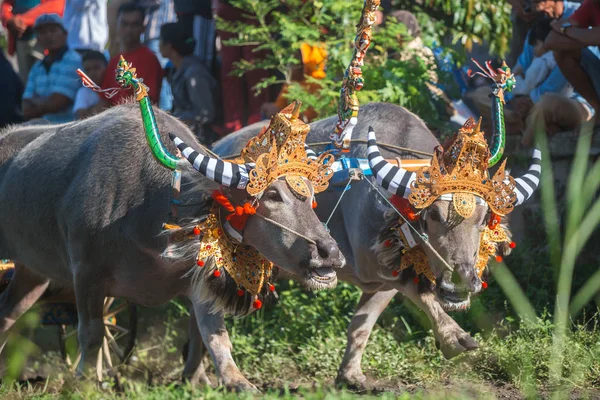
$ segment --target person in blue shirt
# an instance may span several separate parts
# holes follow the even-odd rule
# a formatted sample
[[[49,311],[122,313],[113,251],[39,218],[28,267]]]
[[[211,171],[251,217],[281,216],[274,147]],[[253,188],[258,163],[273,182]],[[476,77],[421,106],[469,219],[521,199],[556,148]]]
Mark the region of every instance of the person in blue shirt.
[[[579,9],[565,20],[554,22],[552,26],[554,30],[547,39],[545,45],[548,49],[553,50],[558,66],[569,82],[589,103],[595,110],[597,115],[600,109],[600,0],[585,0]],[[600,118],[596,118],[595,126],[600,126]]]
[[[44,14],[36,19],[34,29],[43,48],[48,49],[48,55],[42,60],[37,62],[30,71],[23,98],[23,114],[26,119],[44,118],[51,122],[56,123],[68,122],[74,120],[73,103],[77,91],[81,85],[76,70],[82,68],[81,57],[76,51],[67,48],[67,32],[60,17],[56,14]]]
[[[529,96],[519,96],[512,99],[512,105],[513,109],[518,110],[520,114],[527,115],[535,103],[539,101],[542,94],[547,93],[559,93],[566,87],[568,82],[557,65],[542,83],[538,87],[531,91]],[[553,19],[557,19],[568,18],[578,9],[581,4],[577,2],[567,1],[545,0],[532,2],[533,8],[531,12],[545,15]],[[534,48],[529,42],[529,36],[532,31],[529,31],[526,38],[522,53],[519,57],[516,65],[513,69],[514,75],[524,75],[534,59]],[[512,96],[508,93],[507,100],[511,100]]]

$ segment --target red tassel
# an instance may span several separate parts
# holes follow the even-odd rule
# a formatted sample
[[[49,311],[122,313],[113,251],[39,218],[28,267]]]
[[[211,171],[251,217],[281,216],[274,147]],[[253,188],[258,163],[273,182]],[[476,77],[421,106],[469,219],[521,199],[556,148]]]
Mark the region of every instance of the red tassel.
[[[499,263],[503,261],[503,257],[499,255],[495,257],[495,261]]]
[[[193,234],[197,236],[200,235],[201,232],[199,228],[198,227],[194,227],[193,230]]]
[[[227,197],[220,191],[214,191],[212,195],[213,199],[222,206],[229,212],[233,212],[235,209]]]
[[[401,196],[393,195],[390,199],[390,201],[395,208],[405,217],[410,221],[416,221],[419,217],[415,212],[409,201]]]
[[[511,241],[509,245],[510,248],[512,249],[516,248],[516,243],[513,241]]]
[[[484,281],[482,281],[482,286],[483,290],[487,289],[488,287],[488,283]]]
[[[392,245],[392,241],[388,239],[388,240],[385,241],[384,244],[385,247],[390,247]]]
[[[217,278],[221,276],[221,272],[217,269],[218,270],[215,270],[213,274],[215,278],[216,276]]]
[[[315,209],[317,208],[318,204],[316,201],[317,200],[313,200],[312,204],[312,208]]]
[[[240,289],[237,290],[237,295],[241,297],[242,295],[243,297],[245,293],[244,290]]]
[[[256,309],[258,309],[262,308],[263,303],[262,302],[260,299],[256,299],[253,303],[253,307]]]
[[[197,264],[199,267],[203,267],[205,264],[203,260],[197,260]]]
[[[270,292],[274,292],[275,290],[275,286],[273,284],[269,284],[269,290]]]
[[[398,270],[394,270],[391,272],[392,276],[396,277],[399,276],[400,271]]]

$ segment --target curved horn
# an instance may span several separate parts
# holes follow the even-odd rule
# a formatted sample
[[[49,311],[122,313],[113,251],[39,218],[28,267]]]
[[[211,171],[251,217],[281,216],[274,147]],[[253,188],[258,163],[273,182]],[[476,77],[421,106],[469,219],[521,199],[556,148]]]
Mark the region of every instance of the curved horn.
[[[248,172],[246,166],[228,162],[219,159],[206,156],[199,153],[189,146],[174,134],[170,133],[169,136],[183,155],[195,169],[208,178],[223,186],[232,187],[236,187],[239,189],[245,189],[249,181]]]
[[[312,160],[317,160],[318,156],[314,150],[312,150],[305,142],[304,147],[305,151],[308,158]]]
[[[410,184],[416,179],[416,174],[408,171],[400,167],[395,166],[387,162],[381,155],[377,146],[375,134],[373,128],[369,126],[368,141],[367,147],[369,165],[379,184],[390,193],[407,198],[410,193]]]
[[[532,159],[532,163],[527,173],[520,177],[515,179],[515,187],[514,192],[517,196],[517,200],[514,206],[518,206],[522,204],[530,198],[539,185],[541,173],[541,153],[539,149],[534,149]]]

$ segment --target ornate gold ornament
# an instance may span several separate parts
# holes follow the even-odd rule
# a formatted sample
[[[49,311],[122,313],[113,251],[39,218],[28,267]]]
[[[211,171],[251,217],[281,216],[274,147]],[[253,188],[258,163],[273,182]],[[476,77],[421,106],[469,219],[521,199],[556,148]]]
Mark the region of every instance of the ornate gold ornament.
[[[479,277],[481,277],[488,263],[489,258],[497,254],[497,243],[510,242],[512,248],[514,245],[500,224],[496,224],[492,230],[489,226],[486,226],[480,237],[480,244],[477,261],[475,267]]]
[[[252,197],[261,193],[272,183],[281,177],[285,177],[285,181],[293,192],[302,197],[307,197],[325,190],[333,174],[331,167],[334,161],[334,155],[325,152],[315,159],[308,158],[305,148],[305,143],[310,127],[298,118],[301,102],[296,101],[281,111],[273,117],[270,124],[262,133],[250,140],[235,163],[255,163],[255,168],[249,171],[249,182],[246,190]],[[308,179],[312,184],[315,193],[311,192],[304,179]]]
[[[438,149],[432,159],[431,166],[424,168],[418,172],[415,180],[412,184],[409,199],[412,206],[418,209],[426,208],[434,202],[442,194],[452,193],[460,198],[454,201],[455,210],[466,219],[471,215],[474,208],[474,198],[462,194],[469,194],[478,196],[485,200],[493,212],[502,216],[509,213],[513,210],[516,199],[514,178],[505,174],[505,159],[494,176],[490,177],[488,169],[488,161],[490,157],[488,146],[483,134],[480,130],[481,118],[476,126],[473,119],[469,118],[464,125],[457,133],[451,145],[442,154]]]
[[[402,257],[400,267],[400,272],[410,267],[413,267],[416,276],[423,274],[431,283],[435,285],[436,279],[434,274],[430,266],[428,259],[426,255],[419,245],[418,246],[408,250]]]
[[[264,284],[269,282],[272,274],[273,264],[252,247],[239,244],[232,240],[222,226],[219,217],[220,207],[216,202],[208,216],[198,227],[201,235],[200,246],[197,258],[197,264],[203,268],[208,262],[211,257],[215,264],[214,276],[219,277],[221,267],[231,276],[239,287],[256,296],[261,292]]]

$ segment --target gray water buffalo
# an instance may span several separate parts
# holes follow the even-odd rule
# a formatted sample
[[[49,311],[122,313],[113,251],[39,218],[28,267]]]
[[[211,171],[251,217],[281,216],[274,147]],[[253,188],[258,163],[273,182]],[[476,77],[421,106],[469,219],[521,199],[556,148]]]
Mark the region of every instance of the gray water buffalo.
[[[245,314],[252,310],[250,295],[240,296],[227,285],[228,275],[195,281],[191,272],[199,269],[194,260],[172,260],[164,255],[170,240],[162,228],[169,215],[172,174],[154,159],[144,136],[143,124],[137,104],[123,104],[86,120],[58,125],[12,126],[0,133],[0,256],[14,260],[16,268],[14,277],[0,298],[0,331],[3,341],[13,323],[37,301],[50,284],[74,291],[78,310],[79,328],[78,337],[83,358],[77,371],[81,374],[93,362],[103,341],[104,330],[102,310],[105,296],[118,297],[140,305],[153,306],[162,304],[177,296],[187,297],[193,304],[192,316],[198,323],[196,328],[213,359],[222,384],[229,387],[252,388],[231,358],[228,338],[223,319],[223,313]],[[249,216],[242,243],[254,247],[272,262],[296,276],[309,287],[327,288],[335,286],[335,268],[343,266],[344,260],[335,242],[322,226],[312,208],[311,199],[294,196],[284,181],[278,180],[269,186],[255,211],[263,217]],[[189,206],[181,209],[181,218],[193,219],[205,215],[213,189],[222,189],[234,199],[247,197],[245,191],[233,187],[225,188],[195,171],[186,160],[181,160],[182,198]],[[187,126],[165,113],[157,110],[156,118],[163,144],[174,154],[177,150],[166,134],[173,133],[205,155]],[[184,375],[196,370],[197,364],[186,365]]]
[[[487,223],[489,210],[485,204],[478,204],[472,216],[462,220],[451,222],[449,216],[452,201],[441,197],[421,213],[421,217],[415,228],[429,236],[431,245],[446,262],[441,264],[433,254],[427,254],[438,285],[431,284],[424,278],[416,285],[408,272],[394,277],[391,273],[400,263],[402,247],[398,243],[389,247],[384,244],[388,239],[395,243],[391,228],[398,227],[398,216],[383,198],[366,180],[352,183],[351,187],[332,216],[329,227],[347,260],[346,266],[337,272],[340,280],[359,286],[363,293],[348,329],[348,340],[345,354],[336,379],[338,383],[363,388],[367,379],[361,369],[361,359],[373,326],[392,298],[399,292],[409,299],[429,316],[436,340],[445,357],[450,358],[479,346],[446,312],[452,310],[464,310],[469,306],[470,298],[482,289],[482,282],[474,270],[478,252],[480,228]],[[383,103],[372,103],[361,107],[358,124],[354,130],[354,138],[366,141],[369,126],[373,127],[379,142],[430,153],[439,143],[420,118],[401,107]],[[256,134],[265,123],[257,123],[228,136],[213,145],[213,151],[224,157],[239,152],[248,139]],[[317,213],[323,222],[329,217],[342,192],[331,186],[317,197]],[[310,123],[311,130],[306,143],[326,142],[337,121],[337,116]],[[404,159],[420,158],[413,153],[381,148],[383,158],[400,157]],[[352,144],[351,157],[368,158],[367,144]],[[507,244],[498,250],[505,255],[511,251]],[[187,358],[201,358],[190,351]],[[204,376],[202,371],[197,371],[195,376]],[[519,201],[525,200],[520,192]],[[532,194],[526,193],[525,198]]]

